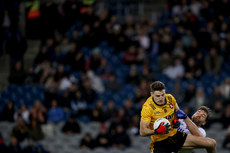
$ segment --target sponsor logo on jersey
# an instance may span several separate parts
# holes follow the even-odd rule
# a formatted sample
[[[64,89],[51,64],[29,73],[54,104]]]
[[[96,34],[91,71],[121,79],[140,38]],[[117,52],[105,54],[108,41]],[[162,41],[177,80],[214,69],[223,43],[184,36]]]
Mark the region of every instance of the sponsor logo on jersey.
[[[155,114],[159,114],[161,112],[157,111],[155,112],[153,113]]]
[[[154,105],[152,104],[150,104],[150,106],[154,111],[156,109]]]

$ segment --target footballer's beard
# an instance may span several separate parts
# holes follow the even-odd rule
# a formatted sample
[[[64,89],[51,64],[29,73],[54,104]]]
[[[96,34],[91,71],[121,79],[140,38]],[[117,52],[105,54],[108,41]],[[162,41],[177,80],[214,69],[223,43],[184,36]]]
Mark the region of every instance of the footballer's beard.
[[[198,126],[201,126],[202,124],[198,118],[194,117],[192,117],[192,121]]]

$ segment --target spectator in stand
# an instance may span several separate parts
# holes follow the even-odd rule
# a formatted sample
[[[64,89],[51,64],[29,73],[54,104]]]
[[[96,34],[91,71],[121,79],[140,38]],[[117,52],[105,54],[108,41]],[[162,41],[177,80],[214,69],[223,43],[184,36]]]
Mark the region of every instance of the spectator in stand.
[[[147,82],[148,84],[147,80],[140,80],[140,82],[137,87],[138,90],[142,96],[142,97],[147,98],[148,97],[149,89],[148,85]]]
[[[40,123],[36,120],[34,120],[36,119],[32,120],[30,124],[28,126],[28,136],[34,140],[34,141],[38,141],[43,139],[44,137],[44,133],[42,131]]]
[[[147,49],[150,47],[150,39],[147,35],[143,28],[138,28],[137,31],[137,36],[134,37],[135,41],[137,41],[138,45],[142,48],[146,50]]]
[[[173,50],[172,54],[176,56],[179,56],[184,49],[183,44],[181,39],[177,39],[179,40],[176,40],[175,45],[173,49]]]
[[[226,149],[230,150],[230,126],[228,129],[228,132],[224,139],[223,144],[222,142],[222,147]]]
[[[184,65],[183,67],[182,62],[180,58],[175,58],[173,62],[173,65],[172,65],[165,69],[164,74],[168,76],[170,79],[174,79],[181,78],[184,76]]]
[[[91,71],[89,71],[86,73],[88,78],[90,79],[92,89],[97,93],[99,94],[104,92],[105,90],[105,88],[101,78],[99,76],[95,75],[95,74],[94,72],[90,70]]]
[[[206,55],[205,64],[205,68],[206,72],[215,74],[219,74],[221,70],[221,66],[223,61],[222,57],[221,57],[216,49],[217,48],[212,48],[210,49],[210,53],[207,57]]]
[[[66,122],[65,123],[63,127],[62,128],[62,132],[63,132],[68,135],[72,135],[78,133],[82,132],[81,131],[81,129],[79,123],[76,121],[74,116],[70,116],[69,120]]]
[[[8,148],[4,142],[1,132],[0,134],[0,149],[2,152],[6,152],[7,153],[8,152]]]
[[[151,39],[149,51],[151,55],[156,56],[154,55],[159,55],[159,54],[161,50],[161,44],[159,40],[159,37],[157,33],[153,33],[151,36]]]
[[[12,136],[14,137],[11,137],[10,143],[8,147],[8,152],[11,153],[23,153],[23,151],[21,147],[19,142],[16,137]]]
[[[111,121],[114,116],[116,115],[117,111],[115,107],[115,102],[112,100],[110,100],[107,102],[107,106],[105,110],[105,115],[104,116],[106,117],[106,121]]]
[[[72,99],[74,99],[71,102],[71,106],[72,114],[78,116],[85,115],[83,114],[88,114],[88,109],[86,100],[83,98],[82,93],[80,90],[77,90],[74,94]]]
[[[4,107],[1,113],[1,120],[3,121],[14,122],[14,116],[15,110],[13,101],[8,101],[7,105]]]
[[[218,32],[214,31],[211,33],[211,46],[216,47],[218,47],[219,42],[220,38]]]
[[[114,92],[119,92],[121,87],[120,88],[121,85],[120,84],[116,79],[116,78],[115,74],[111,73],[110,74],[108,78],[108,82],[106,84],[106,89],[111,91]]]
[[[143,66],[143,67],[140,74],[139,75],[139,79],[142,80],[146,80],[147,82],[152,81],[156,80],[155,79],[155,75],[154,72],[150,70],[148,66]]]
[[[25,80],[26,74],[25,72],[21,61],[17,61],[14,66],[14,68],[10,71],[9,78],[9,83],[20,85],[21,85],[23,84]]]
[[[230,126],[230,104],[229,103],[225,106],[224,111],[224,113],[222,117],[221,116],[221,121],[223,125],[223,128],[229,128]]]
[[[84,81],[83,79],[83,85],[81,91],[82,91],[83,99],[84,99],[86,100],[88,104],[92,104],[96,98],[97,95],[96,94],[95,90],[93,90],[91,86],[92,86],[89,78],[86,77]]]
[[[93,108],[91,116],[92,121],[103,122],[105,121],[105,118],[104,113],[105,115],[104,105],[102,100],[98,100],[96,103],[96,104],[95,108]]]
[[[206,49],[207,51],[210,47],[211,39],[211,33],[207,31],[207,27],[202,26],[200,29],[200,30],[197,37],[197,41],[199,42],[199,47],[202,49]],[[198,50],[197,51],[193,50],[196,53]]]
[[[94,48],[92,52],[92,56],[87,60],[86,65],[86,70],[89,71],[87,70],[91,70],[95,72],[96,72],[100,66],[101,65],[102,57],[100,52],[101,52],[99,48]]]
[[[218,101],[215,101],[213,105],[213,109],[211,110],[213,110],[209,120],[210,120],[208,124],[204,125],[207,127],[211,127],[209,126],[213,123],[217,123],[215,122],[220,123],[221,123],[221,119],[224,115],[223,116],[224,112],[224,110],[223,106],[224,108],[222,101],[216,100]]]
[[[80,13],[81,3],[79,1],[75,0],[65,0],[64,3],[62,3],[60,7],[61,7],[61,12],[62,12],[61,14],[62,16],[59,29],[61,33],[65,33],[78,19],[79,21]]]
[[[123,126],[125,130],[127,130],[129,123],[129,122],[125,116],[125,111],[123,107],[120,107],[117,112],[117,113],[113,118],[111,123],[109,127],[109,134],[112,136],[116,134],[116,127],[117,125],[121,125]]]
[[[203,54],[200,52],[198,52],[195,57],[196,65],[196,69],[195,78],[199,80],[203,75],[205,70],[204,65],[204,61],[205,59],[204,54]]]
[[[171,64],[172,62],[170,55],[168,52],[163,52],[161,56],[160,56],[158,60],[158,65],[157,63],[158,67],[158,70],[161,72],[165,71]]]
[[[207,105],[207,100],[205,95],[204,92],[203,88],[198,88],[196,91],[196,93],[194,97],[189,101],[189,105],[194,111],[198,109],[199,107],[203,105]]]
[[[61,52],[62,52],[64,56],[69,52],[70,48],[70,43],[69,38],[65,36],[61,41],[60,44]]]
[[[128,49],[130,43],[129,43],[127,38],[123,32],[122,31],[121,25],[119,24],[115,24],[114,26],[113,24],[112,30],[113,28],[112,33],[110,39],[110,44],[115,47],[115,53],[120,53],[126,50],[127,49]]]
[[[71,108],[71,98],[70,94],[71,94],[69,90],[65,90],[61,92],[58,98],[59,100],[59,106],[63,108],[63,110],[67,113],[69,113]]]
[[[227,77],[227,79],[226,77],[224,81],[223,79],[223,82],[220,87],[221,94],[225,99],[227,102],[230,98],[230,77]]]
[[[60,79],[59,84],[59,91],[68,91],[72,85],[73,81],[73,80],[70,74],[66,72],[62,78]]]
[[[49,60],[52,65],[62,64],[64,61],[64,57],[65,57],[61,49],[60,43],[59,45],[58,43],[55,47],[55,48],[54,52],[51,53],[50,58]]]
[[[76,44],[78,47],[79,39],[80,39],[79,36],[79,31],[76,29],[74,29],[71,34],[70,38],[70,42]]]
[[[122,150],[128,148],[126,147],[130,147],[131,143],[130,137],[129,136],[125,130],[125,128],[120,124],[118,124],[115,128],[116,132],[115,130],[116,134],[111,137],[112,143],[111,141],[112,147],[113,148],[121,149]]]
[[[82,35],[80,37],[79,43],[80,47],[88,47],[92,48],[95,47],[95,42],[92,40],[94,40],[93,38],[92,29],[89,25],[85,24],[84,26],[83,24],[82,31]]]
[[[136,111],[134,107],[133,102],[131,99],[125,99],[124,102],[124,106],[125,116],[127,120],[134,118],[133,117],[136,113]]]
[[[138,85],[140,80],[139,79],[138,73],[137,70],[137,66],[135,65],[131,65],[129,73],[127,77],[126,78],[126,83],[130,83],[134,85]]]
[[[6,50],[7,52],[10,56],[10,65],[11,69],[15,67],[13,66],[18,62],[20,61],[22,64],[23,60],[23,57],[27,49],[27,43],[26,39],[22,36],[22,32],[21,31],[17,31],[17,33],[13,33],[13,34],[9,40],[7,41],[6,46]]]
[[[37,153],[38,151],[38,149],[33,139],[31,138],[29,138],[28,141],[28,145],[24,147],[23,151],[25,152],[23,153]]]
[[[64,121],[64,113],[63,109],[59,106],[57,100],[55,99],[53,99],[51,103],[51,107],[48,111],[47,116],[47,122],[58,123],[62,121]]]
[[[213,94],[212,93],[208,100],[207,103],[208,101],[207,106],[212,110],[214,110],[214,104],[216,101],[220,101],[224,102],[224,96],[222,95],[221,94],[220,86],[216,86],[214,89]]]
[[[31,138],[28,139],[28,144],[24,147],[23,152],[26,153],[51,153],[49,151],[45,150],[42,144],[35,143],[33,139]]]
[[[176,99],[179,106],[182,106],[184,102],[185,92],[181,85],[181,82],[179,81],[177,81],[174,86],[174,91],[173,89],[172,94],[175,98]]]
[[[220,55],[223,57],[224,61],[225,62],[229,62],[230,60],[230,53],[228,52],[229,50],[229,45],[228,47],[226,39],[221,39],[218,46],[218,50],[220,51]]]
[[[63,64],[56,65],[59,67],[57,67],[57,71],[55,73],[54,77],[54,81],[58,83],[60,81],[61,81],[62,78],[66,75],[65,68]]]
[[[184,74],[185,79],[191,79],[196,78],[197,70],[197,68],[195,60],[193,57],[189,57],[185,65],[185,76]]]
[[[27,138],[28,136],[28,128],[23,119],[21,116],[19,116],[16,122],[16,125],[13,126],[11,130],[11,136],[16,138],[17,140],[17,141],[21,142]]]
[[[138,63],[137,62],[137,54],[138,56],[137,52],[136,47],[135,45],[130,45],[128,50],[124,52],[123,58],[122,59],[124,64],[130,65]]]
[[[109,75],[112,70],[111,66],[108,65],[108,60],[105,58],[104,57],[101,61],[101,63],[99,67],[96,72],[97,75],[103,80],[107,80],[109,77]]]
[[[106,148],[110,147],[111,138],[110,135],[109,135],[105,124],[101,124],[98,135],[97,135],[95,139],[96,145],[96,147],[101,147]]]
[[[185,92],[185,96],[184,101],[185,103],[189,103],[190,100],[194,97],[195,97],[196,92],[196,88],[194,82],[189,82],[188,86]]]
[[[66,56],[65,57],[65,64],[67,64],[71,66],[73,72],[74,71],[84,71],[85,69],[85,61],[84,57],[83,52],[79,50],[80,51],[77,51],[76,46],[76,44],[72,42],[70,45],[70,49]]]
[[[92,140],[92,135],[89,133],[85,133],[84,137],[82,138],[80,144],[80,148],[84,150],[89,150],[94,149],[95,145],[93,138]]]
[[[30,120],[36,120],[40,123],[42,124],[46,123],[47,111],[47,109],[42,105],[41,101],[37,100],[36,100],[31,108],[30,107],[29,114]]]
[[[137,50],[137,58],[136,56],[137,63],[138,65],[142,65],[144,63],[148,61],[148,59],[146,51],[143,47],[138,47]]]
[[[29,110],[28,110],[26,105],[24,104],[22,104],[20,109],[18,110],[16,110],[18,111],[14,113],[14,120],[16,121],[19,116],[21,116],[27,125],[28,123],[29,125],[30,120],[29,119]]]
[[[135,116],[132,116],[129,129],[130,133],[134,135],[139,135],[139,131],[140,127],[139,128],[140,123],[139,125],[140,121],[140,117],[137,115],[133,115]]]
[[[55,31],[56,30],[57,30],[61,22],[60,21],[61,17],[59,12],[58,11],[58,5],[53,1],[46,1],[46,2],[42,4],[40,9],[41,11],[41,26],[42,28],[41,33],[42,31],[41,37],[44,39],[52,37],[54,37]]]
[[[50,55],[48,51],[46,46],[42,46],[40,50],[36,56],[34,61],[34,65],[37,66],[39,64],[40,64],[46,60],[49,60],[49,57]]]

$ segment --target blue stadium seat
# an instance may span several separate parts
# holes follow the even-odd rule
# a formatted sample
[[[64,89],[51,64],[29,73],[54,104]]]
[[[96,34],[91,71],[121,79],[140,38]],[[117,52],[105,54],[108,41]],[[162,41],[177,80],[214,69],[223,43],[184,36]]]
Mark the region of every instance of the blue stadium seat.
[[[73,75],[73,78],[74,76],[76,80],[77,78],[78,82],[81,78],[81,74],[82,73],[78,72],[75,71],[70,74]]]
[[[82,122],[87,124],[88,123],[92,120],[91,119],[89,116],[85,115],[80,115],[82,116],[77,117],[77,121]]]
[[[100,42],[98,46],[101,48],[109,47],[107,46],[109,45],[108,41],[103,40],[103,41]]]

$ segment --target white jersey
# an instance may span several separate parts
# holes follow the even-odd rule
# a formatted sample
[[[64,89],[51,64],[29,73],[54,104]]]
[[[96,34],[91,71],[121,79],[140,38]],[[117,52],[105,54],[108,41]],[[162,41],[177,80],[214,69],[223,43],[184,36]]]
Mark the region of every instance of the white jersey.
[[[180,123],[180,125],[178,129],[179,131],[187,134],[191,134],[184,120],[183,119],[179,119]],[[206,133],[204,129],[200,127],[198,127],[199,131],[202,133],[203,137],[206,137]]]
[[[178,129],[178,131],[188,134],[191,134],[184,120],[185,119],[179,119],[180,123],[180,125]],[[206,133],[204,129],[200,127],[198,127],[198,130],[202,133],[203,137],[206,137]],[[183,149],[178,153],[192,153],[192,150],[190,149],[183,150]]]

